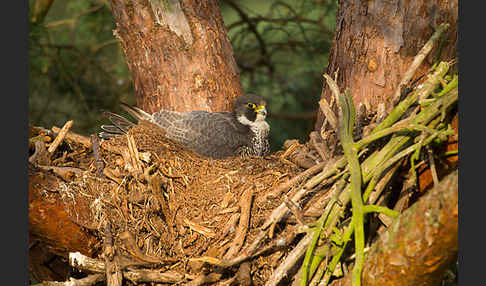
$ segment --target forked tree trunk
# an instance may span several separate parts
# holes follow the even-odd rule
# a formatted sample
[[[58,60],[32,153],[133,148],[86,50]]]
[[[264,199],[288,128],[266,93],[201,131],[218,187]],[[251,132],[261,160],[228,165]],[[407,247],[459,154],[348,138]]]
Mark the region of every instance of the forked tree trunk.
[[[448,40],[441,52],[441,61],[457,57],[457,37],[458,1],[438,0],[423,1],[419,0],[368,1],[358,0],[340,0],[333,43],[326,74],[332,75],[338,70],[338,84],[342,89],[349,88],[356,107],[361,103],[365,105],[368,111],[375,112],[379,103],[384,103],[390,105],[393,94],[404,74],[414,58],[440,24],[445,22],[450,24],[449,28],[443,38]],[[418,75],[430,69],[437,51],[437,45],[417,71]],[[325,85],[320,96],[330,102],[331,94],[329,87]],[[319,110],[315,128],[319,131],[324,120],[324,114]]]
[[[115,33],[121,42],[133,80],[137,105],[146,111],[153,112],[162,109],[181,111],[201,110],[212,111],[229,111],[233,99],[242,93],[238,70],[217,1],[200,1],[192,0],[186,1],[170,0],[166,1],[156,0],[111,0],[112,9],[117,28]]]

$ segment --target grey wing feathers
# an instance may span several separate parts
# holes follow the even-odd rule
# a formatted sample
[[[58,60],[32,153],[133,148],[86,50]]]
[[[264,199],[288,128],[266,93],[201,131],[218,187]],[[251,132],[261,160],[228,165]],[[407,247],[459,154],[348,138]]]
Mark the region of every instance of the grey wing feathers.
[[[202,111],[192,111],[192,112],[173,114],[165,114],[163,118],[171,123],[169,126],[166,126],[168,136],[201,154],[217,158],[234,155],[235,150],[240,146],[248,143],[247,138],[244,133],[239,133],[234,121],[233,114],[226,112],[218,112],[210,113]],[[171,121],[174,116],[179,119]]]
[[[158,112],[157,112],[152,115],[152,119],[154,123],[155,123],[164,129],[183,126],[187,123],[185,122],[191,120],[191,113],[194,113],[192,112],[180,112],[174,111],[162,110]]]

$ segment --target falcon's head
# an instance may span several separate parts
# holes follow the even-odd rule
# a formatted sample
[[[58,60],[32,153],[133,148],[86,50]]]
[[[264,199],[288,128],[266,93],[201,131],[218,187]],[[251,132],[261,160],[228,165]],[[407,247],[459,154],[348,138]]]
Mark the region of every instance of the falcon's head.
[[[252,94],[248,94],[238,97],[234,103],[234,110],[236,117],[240,123],[246,125],[253,126],[265,120],[267,113],[265,100],[259,96]]]

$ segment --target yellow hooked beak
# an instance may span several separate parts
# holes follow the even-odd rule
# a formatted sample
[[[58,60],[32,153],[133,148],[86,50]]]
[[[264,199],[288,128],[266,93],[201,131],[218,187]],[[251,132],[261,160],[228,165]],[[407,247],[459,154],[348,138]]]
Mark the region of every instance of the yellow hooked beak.
[[[267,115],[267,111],[265,107],[265,105],[262,105],[258,106],[255,110],[257,113],[262,115],[265,116]]]

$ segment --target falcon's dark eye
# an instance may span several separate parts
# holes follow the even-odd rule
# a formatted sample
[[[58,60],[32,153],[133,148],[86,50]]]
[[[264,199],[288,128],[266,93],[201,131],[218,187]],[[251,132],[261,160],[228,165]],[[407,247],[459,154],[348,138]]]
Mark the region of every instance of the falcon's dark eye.
[[[255,109],[256,107],[256,105],[252,103],[248,103],[247,106],[252,109]]]

